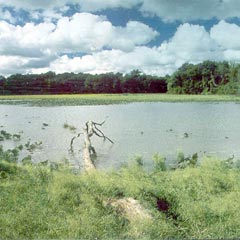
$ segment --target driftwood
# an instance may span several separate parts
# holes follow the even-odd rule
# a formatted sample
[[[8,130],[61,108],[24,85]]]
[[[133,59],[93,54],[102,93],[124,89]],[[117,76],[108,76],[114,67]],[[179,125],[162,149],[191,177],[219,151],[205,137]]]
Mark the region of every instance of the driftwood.
[[[114,142],[103,133],[99,128],[99,126],[101,126],[106,122],[104,121],[101,123],[97,123],[90,120],[85,123],[85,127],[83,129],[83,133],[77,133],[79,134],[71,139],[70,149],[72,153],[73,151],[73,144],[74,140],[82,135],[84,135],[84,143],[83,152],[84,170],[88,172],[92,170],[96,170],[95,166],[94,165],[94,160],[97,156],[97,154],[91,142],[91,137],[95,135],[98,137],[103,138],[104,141],[107,140],[113,144]]]

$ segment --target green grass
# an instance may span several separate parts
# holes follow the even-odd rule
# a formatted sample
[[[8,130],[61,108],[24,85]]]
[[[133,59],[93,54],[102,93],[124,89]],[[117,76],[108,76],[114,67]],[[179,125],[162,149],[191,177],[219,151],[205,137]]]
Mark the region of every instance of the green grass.
[[[27,104],[40,106],[57,105],[93,105],[116,104],[136,102],[230,102],[228,101],[236,102],[240,102],[240,96],[230,95],[184,95],[162,94],[77,94],[75,95],[72,94],[68,95],[30,95],[8,96],[0,96],[0,104]]]
[[[167,238],[218,239],[240,238],[240,172],[239,168],[230,168],[224,162],[212,159],[205,159],[199,167],[188,167],[171,171],[162,171],[158,168],[150,172],[145,171],[141,166],[136,164],[116,170],[74,174],[66,167],[62,166],[57,170],[52,170],[48,167],[42,165],[22,166],[0,161],[0,239],[134,239],[158,239]],[[102,203],[110,198],[121,198],[124,197],[132,197],[138,200],[154,216],[151,222],[136,222],[134,226],[126,219],[112,208]],[[169,202],[171,216],[157,210],[156,196]],[[139,237],[134,233],[138,228]],[[172,218],[173,214],[178,218]]]

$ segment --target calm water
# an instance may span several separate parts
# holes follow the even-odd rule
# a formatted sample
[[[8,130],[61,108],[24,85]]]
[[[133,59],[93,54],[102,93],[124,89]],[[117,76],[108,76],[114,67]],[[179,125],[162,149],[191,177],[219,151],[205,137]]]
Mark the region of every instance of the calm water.
[[[0,105],[0,112],[1,116],[0,123],[1,128],[11,133],[15,133],[22,132],[22,138],[21,143],[25,143],[29,140],[32,142],[39,141],[43,141],[42,148],[35,151],[32,156],[35,161],[51,160],[56,161],[66,158],[70,159],[72,163],[81,165],[81,150],[83,142],[81,138],[77,139],[74,144],[75,156],[72,156],[68,151],[71,139],[75,134],[62,126],[66,123],[77,127],[77,133],[82,131],[85,122],[90,119],[96,122],[101,122],[107,118],[106,122],[101,128],[104,133],[116,143],[113,145],[108,142],[104,142],[100,139],[94,138],[93,143],[98,155],[98,166],[101,168],[112,167],[116,167],[138,155],[141,155],[146,163],[150,163],[152,157],[154,153],[159,153],[168,157],[169,159],[180,151],[189,154],[195,153],[220,156],[221,158],[233,156],[240,158],[240,104],[229,103],[133,103],[124,105],[87,106],[36,107],[13,105]],[[15,143],[9,142],[5,142],[5,147],[13,147]],[[28,153],[23,152],[22,157]],[[43,123],[49,124],[45,127]]]

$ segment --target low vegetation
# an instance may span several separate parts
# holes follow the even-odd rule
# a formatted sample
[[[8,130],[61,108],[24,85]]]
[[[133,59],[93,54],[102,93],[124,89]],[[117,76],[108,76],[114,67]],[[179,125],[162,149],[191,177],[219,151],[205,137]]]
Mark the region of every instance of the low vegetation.
[[[91,105],[98,105],[119,104],[123,104],[135,102],[240,102],[240,96],[232,95],[192,95],[160,94],[71,94],[67,95],[32,95],[4,96],[0,96],[0,104],[25,104],[33,106],[62,106]]]
[[[155,239],[168,238],[215,239],[220,238],[225,239],[236,238],[240,237],[240,201],[240,167],[238,162],[231,159],[227,161],[205,158],[199,165],[196,160],[196,154],[188,158],[181,153],[178,157],[178,164],[175,170],[168,168],[165,164],[164,158],[158,155],[154,156],[154,168],[150,171],[146,171],[140,159],[133,163],[117,170],[107,171],[96,171],[88,173],[81,172],[75,173],[65,164],[53,164],[41,163],[32,165],[30,161],[26,161],[21,164],[16,164],[5,154],[0,155],[0,235],[2,239],[132,239]],[[147,210],[151,217],[138,221],[130,222],[121,211],[106,203],[110,199],[128,199],[137,200],[143,208]]]

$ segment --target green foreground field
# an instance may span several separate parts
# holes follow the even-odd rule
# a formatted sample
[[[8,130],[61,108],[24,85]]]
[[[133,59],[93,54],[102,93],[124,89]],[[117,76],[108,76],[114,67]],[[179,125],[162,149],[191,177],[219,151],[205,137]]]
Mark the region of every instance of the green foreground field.
[[[173,239],[227,239],[240,237],[240,168],[235,168],[223,161],[211,159],[204,159],[200,166],[189,166],[183,169],[171,170],[164,170],[156,164],[152,172],[146,172],[140,164],[135,163],[117,170],[75,174],[66,166],[59,166],[57,170],[41,165],[17,165],[0,160],[0,239],[164,239],[168,238]],[[119,211],[111,206],[103,203],[111,199],[129,198],[137,199],[153,218],[140,221],[131,222]],[[165,201],[169,204],[169,210],[160,212],[157,202],[158,198]]]
[[[39,106],[52,105],[94,105],[117,104],[121,104],[135,102],[231,102],[240,102],[240,96],[232,95],[185,95],[163,94],[75,94],[69,95],[34,95],[0,96],[0,104],[26,104]]]

